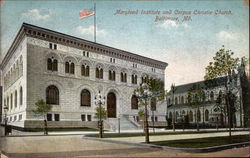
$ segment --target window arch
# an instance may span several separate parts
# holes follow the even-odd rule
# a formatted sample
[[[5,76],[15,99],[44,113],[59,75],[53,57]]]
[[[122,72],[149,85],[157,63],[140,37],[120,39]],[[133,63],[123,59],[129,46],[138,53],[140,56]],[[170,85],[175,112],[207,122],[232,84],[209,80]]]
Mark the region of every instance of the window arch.
[[[15,95],[14,102],[14,106],[17,107],[17,90],[15,90]]]
[[[51,85],[47,87],[46,90],[46,103],[48,104],[52,104],[59,105],[59,91],[57,87],[53,85]]]
[[[52,57],[47,59],[47,70],[54,71],[58,71],[58,63],[57,59],[54,59],[53,55]]]
[[[132,84],[137,84],[137,76],[138,75],[134,74],[131,76],[132,80]]]
[[[154,97],[152,97],[151,100],[151,105],[150,103],[151,107],[151,111],[156,111],[156,107],[157,99]]]
[[[81,68],[81,75],[87,77],[89,76],[89,70],[90,70],[88,65],[82,65]]]
[[[23,103],[23,91],[22,87],[20,87],[20,91],[19,94],[20,92],[19,97],[19,104],[22,105]]]
[[[134,109],[138,109],[138,99],[134,94],[131,99],[131,108]]]
[[[103,67],[102,69],[99,65],[99,67],[96,67],[96,78],[103,79]]]
[[[209,119],[209,112],[206,108],[205,113],[205,121],[208,121]]]
[[[75,66],[74,62],[73,62],[70,60],[69,60],[65,62],[65,73],[74,74],[75,72]]]
[[[81,106],[91,106],[91,96],[90,92],[86,89],[85,89],[81,91]]]
[[[214,94],[212,90],[210,93],[210,98],[212,102],[214,99]]]

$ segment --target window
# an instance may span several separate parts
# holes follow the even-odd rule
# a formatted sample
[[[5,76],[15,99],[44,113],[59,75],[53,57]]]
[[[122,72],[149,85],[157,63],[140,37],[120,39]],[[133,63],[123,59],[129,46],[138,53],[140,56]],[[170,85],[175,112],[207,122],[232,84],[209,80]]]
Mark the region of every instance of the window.
[[[55,43],[54,45],[54,49],[56,50],[57,49],[57,45]]]
[[[169,115],[169,119],[171,119],[172,121],[173,117],[172,119],[173,115],[172,117],[172,112],[170,112]]]
[[[205,113],[205,121],[208,121],[209,119],[209,112],[206,108]]]
[[[46,103],[48,104],[52,104],[59,105],[59,91],[57,87],[53,85],[49,86],[46,88]]]
[[[11,110],[13,107],[13,94],[11,94],[11,102],[10,100],[11,104],[10,102],[11,106]]]
[[[69,61],[65,62],[65,73],[74,74],[75,66],[73,62],[70,61],[68,62]]]
[[[121,72],[121,82],[127,82],[127,74],[125,72]]]
[[[175,99],[175,104],[178,104],[178,101],[176,96]]]
[[[20,88],[20,92],[19,96],[20,94],[19,99],[19,104],[22,105],[23,103],[23,91],[21,86]]]
[[[69,73],[69,62],[66,62],[65,65],[65,73]]]
[[[132,77],[132,84],[137,84],[137,75],[133,74]]]
[[[103,69],[99,67],[97,68],[96,69],[96,78],[103,79]]]
[[[9,95],[7,98],[7,104],[8,110],[10,110],[9,99]]]
[[[159,117],[155,116],[155,122],[158,122],[158,118]]]
[[[89,75],[89,66],[87,65],[82,65],[81,69],[81,73],[83,77],[84,76],[88,77]]]
[[[22,115],[20,113],[19,118],[19,120],[22,120]]]
[[[15,107],[17,107],[17,91],[15,91],[15,95],[14,102]]]
[[[55,121],[60,121],[60,115],[58,114],[54,114],[54,117]]]
[[[52,49],[52,43],[49,43],[49,48]]]
[[[210,96],[211,101],[215,100],[214,99],[214,95],[213,91],[211,91]]]
[[[81,114],[81,119],[82,121],[86,121],[86,117],[84,113],[82,116]]]
[[[184,98],[185,97],[181,96],[181,103],[184,104]]]
[[[83,91],[82,89],[81,96],[81,106],[91,106],[91,96],[90,92],[86,89],[84,89]]]
[[[14,119],[15,122],[17,120],[17,116],[15,114]]]
[[[191,110],[189,113],[189,122],[193,122],[193,112]]]
[[[74,74],[74,71],[75,67],[74,63],[71,63],[70,66],[70,73],[73,74]]]
[[[151,99],[151,111],[156,111],[156,103],[157,101],[155,97],[154,97],[152,98]]]
[[[109,70],[109,71],[109,80],[115,81],[115,74],[116,76],[115,71],[111,70]]]
[[[52,71],[58,71],[58,63],[56,59],[54,59],[53,62],[52,67]]]
[[[52,114],[47,114],[47,121],[52,121]]]
[[[49,57],[47,60],[47,70],[51,70],[52,72],[52,61]]]
[[[138,109],[138,99],[134,94],[131,99],[131,109]]]
[[[91,115],[87,115],[87,120],[90,121],[91,121]]]
[[[201,113],[199,109],[197,112],[197,122],[200,122],[201,120]]]

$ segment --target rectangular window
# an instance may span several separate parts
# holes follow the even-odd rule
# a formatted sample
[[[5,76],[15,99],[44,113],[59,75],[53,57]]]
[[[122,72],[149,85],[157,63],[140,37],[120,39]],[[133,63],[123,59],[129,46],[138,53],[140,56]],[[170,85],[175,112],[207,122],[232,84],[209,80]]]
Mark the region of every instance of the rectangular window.
[[[86,121],[86,118],[84,113],[82,116],[81,114],[81,119],[82,121]]]
[[[56,50],[57,49],[57,45],[55,43],[54,45],[54,49]]]
[[[87,120],[90,121],[91,121],[91,115],[87,115]]]
[[[22,115],[20,113],[19,118],[19,120],[22,120]]]
[[[47,114],[47,121],[52,121],[52,114]]]
[[[52,43],[49,43],[49,48],[52,49]]]
[[[58,114],[54,114],[54,117],[55,121],[60,121],[60,115]]]

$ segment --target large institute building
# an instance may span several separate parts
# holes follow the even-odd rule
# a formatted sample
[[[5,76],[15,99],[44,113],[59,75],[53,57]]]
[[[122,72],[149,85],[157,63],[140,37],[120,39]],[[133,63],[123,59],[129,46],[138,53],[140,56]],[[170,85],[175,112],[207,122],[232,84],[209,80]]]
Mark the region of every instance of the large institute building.
[[[36,116],[33,112],[36,102],[41,99],[52,105],[52,111],[47,114],[48,125],[52,127],[96,127],[95,110],[97,106],[94,102],[95,96],[100,92],[106,99],[104,106],[107,110],[108,118],[105,122],[107,127],[117,128],[117,120],[120,119],[121,128],[129,129],[137,126],[138,116],[139,109],[137,99],[133,94],[134,89],[140,84],[145,77],[153,77],[164,81],[167,63],[145,57],[121,50],[68,35],[47,29],[24,23],[23,24],[1,64],[1,71],[3,91],[2,108],[3,113],[2,118],[4,118],[4,106],[8,107],[7,114],[8,124],[18,127],[25,128],[33,128],[40,127],[43,123],[43,117]],[[157,104],[152,117],[148,118],[158,122],[166,122],[166,103]]]

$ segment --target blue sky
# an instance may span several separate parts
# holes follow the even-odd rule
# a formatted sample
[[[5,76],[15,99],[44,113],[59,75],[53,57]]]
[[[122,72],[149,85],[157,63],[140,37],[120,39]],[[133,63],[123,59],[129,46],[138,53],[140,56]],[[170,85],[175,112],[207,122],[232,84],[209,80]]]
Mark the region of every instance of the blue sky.
[[[192,1],[184,0],[170,1],[96,1],[97,10],[96,14],[97,18],[97,42],[121,49],[125,50],[169,63],[169,65],[166,70],[166,89],[173,83],[177,85],[202,80],[205,73],[204,69],[212,58],[215,52],[223,45],[227,48],[235,51],[235,57],[249,56],[249,6],[243,5],[243,0],[219,0],[215,1],[211,0]],[[1,6],[1,54],[5,54],[23,22],[29,23],[93,41],[93,17],[83,19],[79,19],[79,12],[84,9],[92,9],[95,1],[35,1],[29,0],[24,1],[20,0],[18,1],[4,1]],[[169,21],[161,21],[155,22],[155,15],[113,15],[119,9],[127,11],[142,10],[157,10],[162,11],[169,10],[192,11],[196,9],[204,11],[211,10],[211,11],[220,10],[230,10],[233,14],[225,15],[191,15],[192,21],[181,22]],[[160,15],[158,16],[179,17],[180,19],[184,16],[172,14],[173,15]]]

